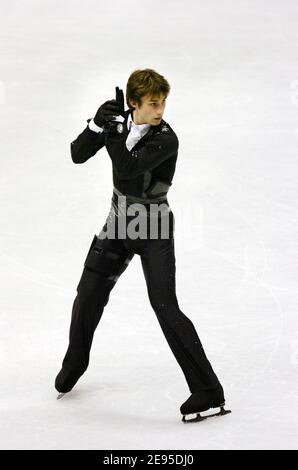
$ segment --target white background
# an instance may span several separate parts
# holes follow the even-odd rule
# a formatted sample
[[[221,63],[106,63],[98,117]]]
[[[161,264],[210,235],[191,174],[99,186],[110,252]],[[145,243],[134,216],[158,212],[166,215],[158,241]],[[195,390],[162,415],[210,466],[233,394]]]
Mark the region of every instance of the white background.
[[[0,260],[1,271],[0,324],[1,353],[0,422],[0,447],[6,449],[297,449],[298,378],[297,287],[298,244],[297,240],[298,48],[298,2],[277,0],[160,1],[156,0],[14,1],[0,0],[1,11],[0,102],[1,135]],[[86,254],[94,234],[99,232],[109,211],[112,192],[112,165],[105,148],[83,165],[74,165],[70,156],[70,144],[105,100],[113,98],[117,84],[125,91],[127,79],[136,68],[154,68],[172,84],[164,117],[177,133],[180,143],[176,172],[168,196],[176,221],[177,296],[181,310],[193,321],[207,354],[224,387],[227,407],[233,414],[193,424],[182,424],[179,408],[190,394],[181,369],[167,344],[148,298],[139,256],[135,256],[114,289],[94,337],[90,366],[73,391],[57,402],[54,380],[66,351],[71,310]]]

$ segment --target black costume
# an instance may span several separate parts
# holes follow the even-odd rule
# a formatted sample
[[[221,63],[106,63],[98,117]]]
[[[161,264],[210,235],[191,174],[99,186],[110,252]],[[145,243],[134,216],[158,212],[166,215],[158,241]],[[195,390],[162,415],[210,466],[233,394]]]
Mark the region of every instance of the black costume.
[[[85,261],[81,278],[77,287],[77,294],[73,305],[68,347],[61,370],[56,378],[55,386],[58,391],[64,393],[70,391],[88,366],[90,350],[94,333],[108,300],[111,291],[135,254],[140,255],[150,301],[168,343],[183,372],[191,392],[212,391],[220,391],[220,401],[224,400],[222,387],[207,358],[193,324],[180,309],[176,298],[174,238],[174,216],[167,199],[167,192],[172,183],[178,152],[178,138],[168,123],[163,120],[156,126],[150,126],[149,130],[129,152],[126,147],[125,142],[129,132],[126,125],[130,110],[125,112],[125,122],[114,127],[114,131],[99,133],[93,132],[88,125],[71,145],[71,155],[74,163],[84,163],[105,145],[112,161],[114,187],[110,213],[99,235],[94,236]],[[119,239],[100,238],[100,235],[105,232],[110,218],[115,215],[116,224],[120,219],[117,202],[120,196],[126,196],[126,206],[139,202],[149,208],[150,202],[163,203],[167,210],[158,215],[160,219],[165,215],[169,216],[170,224],[169,236],[163,239],[158,231],[158,239]],[[132,220],[132,215],[126,221]]]

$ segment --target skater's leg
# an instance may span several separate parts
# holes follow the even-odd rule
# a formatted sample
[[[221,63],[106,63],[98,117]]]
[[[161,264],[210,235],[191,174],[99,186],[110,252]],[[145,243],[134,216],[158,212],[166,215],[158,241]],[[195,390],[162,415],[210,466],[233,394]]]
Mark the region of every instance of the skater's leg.
[[[156,314],[163,332],[172,351],[181,367],[186,379],[191,392],[206,390],[210,390],[221,387],[220,383],[207,358],[194,326],[190,319],[180,310],[176,296],[175,274],[176,268],[175,264],[174,243],[174,238],[170,239],[150,240],[141,256],[142,265],[146,281],[150,302]]]
[[[69,345],[63,361],[62,368],[55,380],[55,387],[60,392],[67,392],[71,390],[79,378],[87,368],[89,363],[89,356],[95,330],[101,318],[104,308],[108,302],[110,293],[117,281],[128,265],[134,254],[126,249],[121,240],[100,240],[95,234],[86,259],[82,275],[77,288],[77,295],[73,303],[70,329],[69,334]]]

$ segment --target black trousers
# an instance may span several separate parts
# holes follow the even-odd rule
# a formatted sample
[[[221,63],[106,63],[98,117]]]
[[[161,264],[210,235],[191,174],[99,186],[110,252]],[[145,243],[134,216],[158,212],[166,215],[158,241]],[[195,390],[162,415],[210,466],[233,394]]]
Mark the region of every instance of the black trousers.
[[[114,287],[119,277],[125,270],[135,254],[140,256],[150,302],[165,337],[174,355],[182,370],[191,392],[213,389],[219,387],[220,383],[207,358],[194,326],[190,319],[180,310],[176,295],[175,275],[176,271],[173,229],[174,217],[172,212],[172,228],[168,239],[101,239],[95,235],[88,252],[73,304],[68,347],[60,372],[56,378],[55,385],[58,392],[66,392],[70,390],[87,368],[89,363],[89,356],[95,330],[101,318],[104,308],[108,303],[110,292]],[[106,230],[106,222],[102,230]]]

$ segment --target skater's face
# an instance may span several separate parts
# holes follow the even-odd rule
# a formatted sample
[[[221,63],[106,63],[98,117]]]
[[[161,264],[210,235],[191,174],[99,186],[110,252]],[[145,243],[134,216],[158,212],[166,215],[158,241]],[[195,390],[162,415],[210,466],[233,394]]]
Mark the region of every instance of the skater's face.
[[[152,96],[148,94],[140,98],[143,100],[140,107],[136,102],[131,102],[135,108],[133,111],[133,120],[135,124],[145,124],[156,125],[160,124],[164,111],[166,104],[166,95]]]

